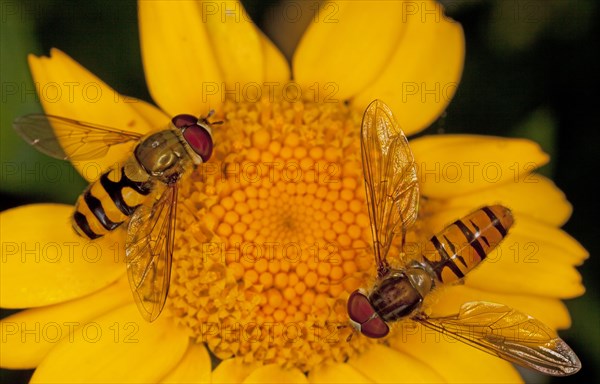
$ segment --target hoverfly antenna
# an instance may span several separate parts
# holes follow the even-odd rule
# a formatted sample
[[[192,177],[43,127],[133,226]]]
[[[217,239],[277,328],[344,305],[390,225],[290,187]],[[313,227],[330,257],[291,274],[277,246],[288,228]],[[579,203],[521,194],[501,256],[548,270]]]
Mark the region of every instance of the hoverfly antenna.
[[[360,272],[356,271],[341,278],[334,281],[326,281],[322,280],[317,283],[320,285],[325,285],[329,286],[342,284],[345,281],[353,278],[356,279],[360,279],[359,273]]]
[[[186,204],[184,203],[185,204],[180,204],[187,209],[192,216],[198,219],[201,219],[195,211]]]
[[[346,338],[346,342],[350,342],[352,338],[357,331],[355,328],[347,324],[342,324],[344,325],[338,325],[337,327],[338,331],[341,330],[348,328],[350,329],[350,333],[349,334]]]
[[[212,122],[208,120],[215,114],[215,110],[213,109],[211,109],[206,116],[200,116],[198,120],[206,123],[211,126],[214,125],[219,125],[223,124],[223,121],[218,121]]]

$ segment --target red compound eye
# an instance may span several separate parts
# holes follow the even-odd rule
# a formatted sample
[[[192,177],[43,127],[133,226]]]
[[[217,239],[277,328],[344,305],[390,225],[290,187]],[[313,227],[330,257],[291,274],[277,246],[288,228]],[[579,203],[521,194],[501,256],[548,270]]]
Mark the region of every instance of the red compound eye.
[[[361,333],[370,338],[381,338],[385,336],[389,333],[389,326],[378,316],[372,316],[375,314],[375,310],[369,300],[364,294],[357,290],[351,294],[348,300],[348,313],[350,318],[357,323],[360,324],[360,329]]]
[[[173,117],[172,122],[175,127],[182,129],[184,129],[190,126],[197,125],[198,121],[198,118],[191,115],[184,114],[180,114]]]
[[[181,129],[185,139],[192,149],[202,158],[203,162],[208,161],[212,154],[213,146],[212,136],[206,127],[198,124],[198,118],[191,115],[183,114],[173,117],[172,122],[174,126]]]
[[[198,125],[193,125],[183,130],[183,135],[187,142],[198,155],[200,155],[203,161],[204,162],[208,161],[211,156],[213,149],[213,143],[212,138],[210,134],[207,129],[202,126]]]

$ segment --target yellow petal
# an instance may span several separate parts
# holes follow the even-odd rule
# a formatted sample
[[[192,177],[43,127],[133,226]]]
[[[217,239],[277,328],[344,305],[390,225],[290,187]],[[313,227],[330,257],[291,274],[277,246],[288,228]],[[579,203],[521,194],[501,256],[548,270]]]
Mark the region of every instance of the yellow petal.
[[[524,293],[546,297],[571,298],[579,296],[586,291],[582,284],[580,275],[568,260],[560,260],[561,254],[554,249],[548,249],[549,242],[536,242],[527,236],[519,236],[515,235],[506,240],[505,244],[501,245],[499,253],[495,253],[479,267],[470,273],[466,281],[468,285],[488,291],[511,293]]]
[[[487,136],[465,135],[445,135],[441,136],[428,136],[410,141],[415,156],[422,193],[426,196],[436,198],[450,198],[455,196],[496,186],[512,180],[524,178],[527,173],[548,162],[549,158],[541,149],[537,143],[524,139],[513,139]]]
[[[117,234],[94,241],[85,240],[75,234],[70,224],[73,207],[59,204],[36,204],[14,208],[0,213],[0,232],[2,240],[2,258],[0,272],[0,306],[7,308],[34,307],[58,303],[83,296],[106,286],[117,279],[125,270],[120,249],[123,249],[122,237]]]
[[[589,255],[588,251],[578,242],[563,230],[520,214],[513,210],[515,223],[509,230],[509,235],[503,244],[503,253],[489,255],[487,262],[494,262],[501,258],[517,263],[536,264],[541,258],[550,262],[563,263],[569,265],[580,265]],[[449,208],[424,218],[427,227],[432,228],[434,232],[438,232],[448,225],[465,216],[480,206],[474,205],[470,207]],[[507,207],[513,208],[508,202]]]
[[[224,84],[219,85],[221,95],[231,97],[235,100],[256,101],[261,97],[270,100],[276,95],[272,92],[281,92],[281,86],[291,79],[289,66],[282,54],[264,34],[254,24],[240,2],[236,1],[213,2],[203,1],[201,5],[203,21],[205,21],[207,31],[224,79]]]
[[[421,1],[419,2],[405,2],[402,20],[406,22],[406,29],[386,66],[378,77],[352,101],[362,111],[373,99],[382,99],[391,107],[400,125],[407,135],[413,134],[427,127],[445,110],[455,93],[463,70],[465,47],[464,34],[461,25],[444,16],[442,5],[432,1]]]
[[[261,33],[262,50],[264,57],[263,61],[264,65],[264,78],[265,82],[280,84],[287,82],[291,77],[290,68],[288,63],[284,56],[268,37]]]
[[[524,313],[528,314],[541,321],[545,324],[554,329],[564,329],[570,327],[571,321],[569,313],[566,307],[562,301],[558,299],[522,294],[510,294],[484,291],[465,285],[457,285],[441,289],[432,298],[435,303],[432,307],[432,316],[445,316],[457,314],[462,304],[472,301],[485,301],[494,302],[507,305]]]
[[[309,372],[308,377],[309,382],[314,383],[372,383],[372,381],[366,378],[355,369],[348,364],[342,363],[334,363],[336,364],[320,365],[317,366]]]
[[[451,383],[521,383],[522,379],[515,369],[507,362],[499,358],[480,351],[475,348],[452,339],[445,335],[425,328],[412,322],[399,331],[397,336],[389,339],[391,346],[402,353],[424,362],[430,366],[429,370],[433,370],[443,377],[443,381]],[[401,375],[407,370],[403,368]]]
[[[516,216],[513,232],[512,244],[520,244],[521,250],[525,249],[527,245],[532,244],[537,245],[537,247],[533,247],[529,254],[512,255],[514,260],[524,260],[526,256],[530,255],[528,261],[532,263],[542,259],[558,263],[565,263],[568,265],[581,265],[589,255],[588,251],[576,240],[564,231],[560,229],[535,220],[525,216]],[[510,251],[515,251],[514,246]]]
[[[538,174],[528,174],[517,180],[513,180],[494,187],[477,191],[473,193],[455,196],[444,205],[450,209],[459,208],[470,210],[476,207],[493,204],[502,204],[510,207],[514,214],[519,217],[525,215],[551,225],[560,226],[564,224],[571,215],[572,207],[560,189],[550,180]]]
[[[330,1],[322,4],[316,18],[309,26],[299,44],[293,58],[293,76],[305,92],[322,90],[322,96],[329,96],[337,101],[345,100],[353,96],[375,79],[387,63],[405,27],[402,21],[402,2],[394,1]],[[368,25],[363,29],[359,25]]]
[[[146,79],[150,93],[159,106],[170,115],[184,113],[196,115],[204,115],[212,108],[217,109],[221,103],[221,84],[223,80],[218,63],[218,58],[214,53],[202,14],[200,3],[195,1],[157,1],[142,1],[138,3],[141,49]]]
[[[203,1],[199,3],[202,21],[207,31],[215,57],[220,66],[224,81],[228,90],[238,87],[242,88],[250,83],[262,83],[264,73],[261,36],[240,2],[228,0],[219,2]]]
[[[285,369],[276,364],[268,364],[253,370],[243,382],[246,383],[258,383],[262,384],[271,383],[308,383],[306,376],[299,370],[295,368],[291,369]]]
[[[29,56],[29,64],[45,113],[139,133],[144,134],[148,132],[153,128],[132,105],[136,104],[143,105],[141,101],[123,96],[119,94],[60,50],[52,49],[50,57],[43,57]],[[98,176],[109,167],[122,160],[130,154],[134,142],[112,147],[104,157],[87,161],[77,161],[73,166],[89,181]],[[164,120],[157,123],[163,125],[169,120]]]
[[[205,346],[201,344],[190,343],[188,349],[180,362],[160,383],[206,383],[211,382],[211,360],[208,352]]]
[[[466,281],[467,285],[487,291],[510,293],[524,293],[546,297],[571,298],[582,295],[585,291],[580,275],[577,270],[567,263],[555,262],[544,257],[544,251],[537,255],[538,249],[544,249],[544,244],[537,244],[530,241],[518,242],[513,238],[505,245],[500,246],[502,254],[508,257],[493,257],[468,274]]]
[[[348,364],[368,378],[378,383],[433,383],[444,382],[441,376],[427,364],[423,362],[427,360],[418,360],[406,354],[380,344],[375,344],[366,351],[358,356],[349,360]]]
[[[188,345],[188,338],[184,330],[174,325],[172,318],[162,317],[150,324],[142,319],[135,305],[128,305],[96,319],[82,327],[81,332],[76,332],[72,340],[65,339],[59,343],[41,363],[31,379],[31,383],[85,383],[89,382],[106,383],[144,383],[157,382],[177,365],[184,355]]]
[[[258,364],[248,364],[243,362],[241,358],[231,358],[221,361],[219,364],[214,370],[212,374],[212,383],[242,383],[249,375],[253,371],[258,367]]]
[[[133,101],[129,104],[137,113],[145,119],[148,125],[152,127],[152,131],[163,129],[167,127],[170,119],[171,118],[158,108],[148,103],[138,99],[132,98],[128,98]]]
[[[44,307],[25,310],[3,319],[0,323],[3,339],[0,345],[0,367],[14,369],[29,369],[37,367],[54,346],[61,340],[65,339],[72,340],[76,332],[81,332],[82,326],[91,320],[119,306],[132,302],[132,298],[127,280],[123,278],[96,293],[74,300],[59,304]]]

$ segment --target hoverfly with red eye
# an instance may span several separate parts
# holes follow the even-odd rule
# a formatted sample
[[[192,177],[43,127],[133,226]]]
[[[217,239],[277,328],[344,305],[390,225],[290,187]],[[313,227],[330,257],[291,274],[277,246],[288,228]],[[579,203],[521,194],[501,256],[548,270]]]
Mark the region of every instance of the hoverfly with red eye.
[[[92,240],[102,237],[125,224],[127,228],[125,251],[129,282],[135,301],[140,312],[147,321],[153,321],[159,316],[166,302],[170,281],[179,182],[201,163],[208,161],[213,151],[211,124],[208,120],[213,112],[207,116],[199,118],[184,114],[173,117],[167,128],[144,135],[134,132],[75,120],[63,117],[40,114],[25,115],[14,120],[13,127],[27,142],[44,154],[63,160],[78,161],[100,159],[108,153],[109,149],[129,144],[133,146],[133,152],[121,164],[106,168],[99,178],[90,184],[77,200],[71,222],[76,233],[84,238]]]
[[[455,315],[440,317],[431,317],[422,310],[424,298],[438,286],[459,282],[474,268],[502,241],[513,222],[512,212],[507,208],[499,205],[483,207],[456,221],[431,238],[421,255],[412,260],[403,260],[403,267],[393,268],[386,260],[394,238],[401,236],[401,252],[404,245],[407,230],[416,221],[420,196],[415,161],[406,137],[394,119],[390,108],[378,99],[369,105],[364,113],[361,130],[361,151],[367,200],[374,246],[374,254],[377,267],[377,280],[369,292],[359,288],[349,296],[347,307],[351,325],[364,335],[373,338],[384,338],[390,331],[388,323],[408,319],[508,361],[551,375],[564,376],[576,373],[581,367],[581,363],[572,349],[551,329],[532,317],[504,305],[482,301],[464,303]]]

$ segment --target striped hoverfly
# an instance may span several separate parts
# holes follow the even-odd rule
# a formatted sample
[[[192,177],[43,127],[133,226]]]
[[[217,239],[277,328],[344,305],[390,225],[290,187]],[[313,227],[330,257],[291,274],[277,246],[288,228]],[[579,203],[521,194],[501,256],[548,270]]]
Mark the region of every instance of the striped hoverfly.
[[[574,352],[553,330],[534,318],[504,305],[482,301],[464,303],[455,315],[440,317],[431,317],[422,310],[424,298],[438,286],[461,282],[467,273],[477,266],[502,241],[514,221],[510,209],[499,205],[485,206],[456,221],[431,238],[419,258],[404,260],[401,268],[393,268],[386,258],[395,237],[401,236],[401,251],[405,243],[407,229],[416,221],[420,196],[415,161],[406,137],[395,120],[389,107],[379,100],[374,100],[364,112],[361,130],[361,151],[366,192],[377,272],[376,282],[370,290],[358,289],[349,296],[347,307],[351,325],[365,336],[373,338],[384,338],[390,331],[388,323],[409,319],[436,331],[498,357],[545,374],[563,376],[574,374],[581,368],[581,363]]]
[[[79,236],[91,240],[105,236],[125,224],[127,228],[125,251],[129,283],[139,311],[146,320],[152,322],[159,316],[166,302],[170,281],[179,181],[190,173],[197,166],[210,158],[213,148],[210,118],[212,110],[207,117],[197,117],[183,114],[173,117],[167,128],[144,135],[138,133],[52,115],[32,114],[15,119],[13,126],[19,135],[40,152],[58,159],[74,161],[86,161],[103,158],[111,148],[129,144],[133,146],[133,152],[121,163],[108,168],[97,180],[92,182],[78,198],[71,221],[72,227]]]

